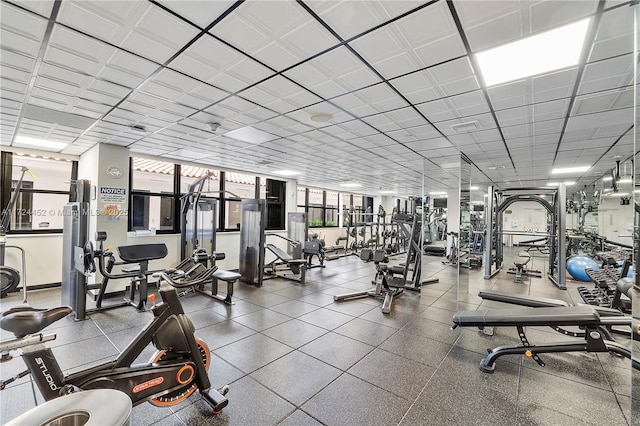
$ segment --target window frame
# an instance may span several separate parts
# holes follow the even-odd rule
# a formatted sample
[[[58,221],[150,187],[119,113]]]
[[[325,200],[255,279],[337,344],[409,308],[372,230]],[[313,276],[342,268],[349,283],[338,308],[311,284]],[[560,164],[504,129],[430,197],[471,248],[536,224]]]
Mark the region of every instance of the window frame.
[[[13,181],[13,161],[16,153],[12,151],[0,151],[0,166],[2,170],[0,174],[0,185],[2,189],[0,192],[0,216],[4,213],[14,192]],[[26,229],[12,229],[10,224],[5,234],[10,235],[62,234],[64,228]],[[67,195],[67,203],[71,200],[70,184],[68,190],[53,190],[21,187],[21,198],[25,195],[30,195],[32,199],[34,194],[39,194],[62,195]],[[71,170],[69,180],[73,181],[77,180],[78,168],[78,160],[71,160]],[[62,206],[55,210],[62,210]],[[51,161],[59,161],[52,158]]]
[[[304,209],[304,211],[307,216],[308,228],[339,228],[339,207],[327,206],[327,189],[304,187],[305,191],[305,198],[304,205],[297,204],[297,209]],[[322,190],[322,203],[310,203],[310,189],[318,190]],[[320,224],[312,224],[309,213],[311,209],[320,209],[322,219]],[[327,224],[327,211],[335,211],[336,222],[332,225]],[[340,193],[338,193],[338,200],[340,197]],[[296,193],[296,202],[297,200],[297,191]],[[296,191],[300,188],[299,186]]]

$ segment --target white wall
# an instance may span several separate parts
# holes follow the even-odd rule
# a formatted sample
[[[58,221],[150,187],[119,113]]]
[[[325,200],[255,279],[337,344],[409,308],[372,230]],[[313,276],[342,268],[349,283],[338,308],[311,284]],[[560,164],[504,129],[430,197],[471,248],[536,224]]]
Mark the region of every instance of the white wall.
[[[620,197],[603,197],[598,208],[598,234],[602,235],[612,241],[628,245],[632,245],[632,236],[634,219],[633,202],[629,205],[620,205]]]
[[[21,283],[26,282],[28,286],[60,282],[62,274],[62,234],[43,234],[41,235],[7,235],[7,245],[14,245],[20,247],[25,250],[26,262],[26,280],[22,276],[21,254],[18,249],[7,248],[5,260],[6,265],[14,268],[20,272],[21,278]]]
[[[542,237],[536,234],[547,234],[547,210],[539,203],[531,201],[517,201],[509,206],[505,211],[511,211],[511,214],[503,213],[503,227],[504,231],[509,232],[530,234],[532,235],[507,235],[503,236],[503,243],[509,246],[524,241],[540,238]]]

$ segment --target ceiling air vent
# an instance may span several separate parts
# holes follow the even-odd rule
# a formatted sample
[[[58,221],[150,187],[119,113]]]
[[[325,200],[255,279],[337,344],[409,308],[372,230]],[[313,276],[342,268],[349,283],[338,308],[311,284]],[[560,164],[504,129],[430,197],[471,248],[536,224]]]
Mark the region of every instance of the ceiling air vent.
[[[478,121],[471,121],[467,122],[450,125],[451,129],[457,133],[462,133],[471,132],[480,129],[480,125]]]
[[[144,126],[136,124],[129,126],[132,131],[139,133],[146,133],[146,129]]]

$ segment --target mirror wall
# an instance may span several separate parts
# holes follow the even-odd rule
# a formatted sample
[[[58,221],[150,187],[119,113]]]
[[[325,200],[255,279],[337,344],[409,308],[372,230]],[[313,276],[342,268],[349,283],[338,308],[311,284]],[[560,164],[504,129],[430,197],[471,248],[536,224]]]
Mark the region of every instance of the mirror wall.
[[[640,264],[640,182],[638,178],[640,170],[639,162],[640,144],[640,135],[638,127],[640,123],[640,111],[638,107],[640,103],[640,93],[638,89],[640,68],[638,68],[640,39],[640,7],[636,4],[634,8],[634,30],[633,34],[634,42],[634,78],[633,82],[634,92],[634,116],[633,139],[633,152],[631,157],[635,168],[632,181],[632,200],[631,207],[634,215],[633,230],[633,245],[634,285],[632,309],[633,323],[633,334],[640,335],[640,305],[640,276],[637,271]],[[631,410],[631,425],[640,425],[640,374],[638,370],[632,369],[631,382],[631,400],[630,404]],[[634,358],[640,360],[640,342],[634,340],[632,349]]]

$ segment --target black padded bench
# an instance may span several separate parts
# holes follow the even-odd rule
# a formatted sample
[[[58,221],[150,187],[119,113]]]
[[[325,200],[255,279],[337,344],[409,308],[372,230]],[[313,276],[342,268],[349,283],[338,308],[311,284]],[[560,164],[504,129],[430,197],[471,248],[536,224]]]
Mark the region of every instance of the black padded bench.
[[[546,298],[534,296],[509,294],[486,292],[478,292],[479,297],[485,300],[490,300],[522,306],[533,307],[539,308],[540,307],[547,307],[570,306],[567,302],[558,299]]]
[[[150,271],[148,266],[150,260],[156,260],[161,259],[167,256],[168,252],[166,244],[162,243],[154,244],[142,244],[122,246],[117,246],[118,255],[123,262],[130,265],[122,267],[122,271],[126,276],[131,278],[129,289],[129,295],[125,303],[133,306],[140,311],[144,311],[148,295],[148,276],[158,271]],[[104,280],[98,301],[98,306],[100,306],[102,301],[102,297],[106,288],[106,282]],[[136,302],[135,297],[136,290],[138,293],[138,299]]]
[[[305,279],[307,266],[307,259],[295,259],[283,250],[273,244],[266,244],[265,247],[275,255],[277,259],[265,266],[265,270],[272,275],[297,281],[303,284],[305,283]],[[297,275],[297,277],[295,277],[290,274],[278,274],[282,270],[277,267],[285,264],[291,270],[292,274]]]
[[[611,316],[601,316],[593,306],[559,306],[528,309],[461,311],[454,313],[452,328],[461,327],[473,327],[516,326],[522,344],[518,346],[500,346],[490,351],[488,356],[482,360],[479,366],[480,370],[487,373],[492,373],[495,369],[495,363],[498,358],[504,355],[517,354],[524,354],[533,359],[541,366],[546,365],[537,354],[542,353],[575,352],[607,352],[616,353],[630,359],[634,369],[640,369],[640,361],[633,358],[631,352],[628,348],[613,341],[609,329],[613,326],[619,326],[632,327],[632,317],[617,315]],[[582,338],[565,342],[561,342],[544,345],[535,345],[530,343],[526,336],[525,326],[549,326],[554,328],[566,326],[573,326],[583,328],[585,333],[565,333],[569,335]]]

